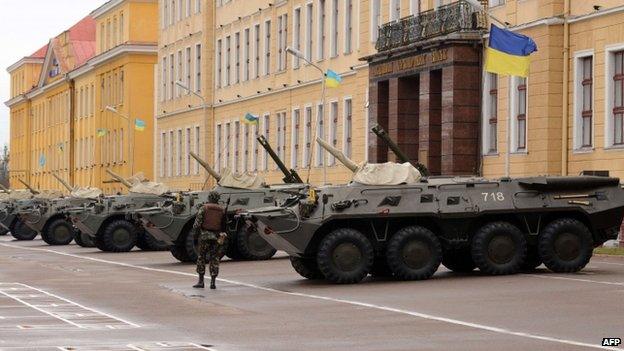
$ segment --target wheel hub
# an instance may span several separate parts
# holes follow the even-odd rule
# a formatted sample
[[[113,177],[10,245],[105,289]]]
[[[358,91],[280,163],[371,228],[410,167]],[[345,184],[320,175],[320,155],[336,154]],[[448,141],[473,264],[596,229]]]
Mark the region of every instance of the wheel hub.
[[[54,235],[56,239],[56,240],[61,241],[70,240],[68,239],[72,238],[72,233],[70,229],[64,226],[58,226],[54,231]]]
[[[130,234],[127,230],[120,228],[121,229],[116,229],[113,233],[113,242],[117,245],[118,245],[122,246],[127,244],[130,240]]]
[[[403,248],[401,253],[404,262],[409,268],[414,269],[419,269],[425,266],[431,260],[432,254],[431,248],[425,243],[421,241],[412,240],[406,244]]]
[[[575,259],[580,255],[581,251],[582,244],[580,239],[578,236],[571,233],[563,233],[558,235],[554,243],[554,248],[555,252],[559,258],[565,261],[571,261]]]
[[[488,250],[488,258],[493,262],[497,264],[505,264],[510,262],[513,258],[516,252],[516,246],[512,238],[508,236],[498,235],[493,238],[489,243],[487,250]]]
[[[358,268],[361,263],[362,259],[362,253],[358,247],[352,243],[340,243],[334,250],[332,256],[332,262],[339,270],[344,271],[352,271]]]

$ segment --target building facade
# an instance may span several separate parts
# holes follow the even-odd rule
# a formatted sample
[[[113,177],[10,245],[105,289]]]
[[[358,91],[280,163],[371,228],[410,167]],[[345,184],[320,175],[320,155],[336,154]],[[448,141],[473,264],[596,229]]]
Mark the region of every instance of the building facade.
[[[14,96],[6,103],[11,108],[11,143],[17,153],[11,161],[11,187],[22,188],[19,178],[38,188],[64,190],[51,174],[55,173],[77,186],[93,186],[102,188],[106,194],[126,191],[119,184],[110,182],[104,170],[111,169],[126,177],[141,171],[149,178],[153,177],[152,170],[154,68],[156,63],[157,22],[157,1],[114,0],[108,2],[68,30],[53,39],[39,54],[46,53],[43,58],[34,55],[18,62],[9,68],[12,78]],[[140,132],[134,129],[137,118],[146,122],[145,129]]]

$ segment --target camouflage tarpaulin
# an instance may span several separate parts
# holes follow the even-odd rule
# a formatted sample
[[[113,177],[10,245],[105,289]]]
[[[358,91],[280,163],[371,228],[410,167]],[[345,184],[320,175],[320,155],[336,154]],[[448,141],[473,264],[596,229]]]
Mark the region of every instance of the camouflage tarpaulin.
[[[411,184],[418,182],[421,178],[421,174],[412,164],[408,163],[399,164],[397,163],[390,162],[381,164],[365,163],[359,166],[353,177],[353,181],[361,184],[370,185],[388,185]]]
[[[219,183],[221,186],[234,188],[245,189],[255,189],[263,187],[265,184],[265,180],[261,176],[249,174],[234,174],[227,168],[222,171],[222,177]]]

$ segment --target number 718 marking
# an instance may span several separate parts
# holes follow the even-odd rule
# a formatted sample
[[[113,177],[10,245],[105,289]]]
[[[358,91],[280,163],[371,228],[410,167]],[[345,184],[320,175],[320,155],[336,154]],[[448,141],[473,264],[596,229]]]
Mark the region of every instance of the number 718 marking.
[[[487,193],[489,192],[485,192],[481,194],[484,198],[485,203],[486,202],[491,201],[501,202],[505,200],[504,194],[501,192],[495,192]]]

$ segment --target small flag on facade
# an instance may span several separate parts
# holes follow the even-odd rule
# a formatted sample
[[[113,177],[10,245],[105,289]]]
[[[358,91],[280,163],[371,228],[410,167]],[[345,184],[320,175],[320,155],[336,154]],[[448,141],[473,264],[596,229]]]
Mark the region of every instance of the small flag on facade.
[[[326,74],[326,86],[330,88],[336,88],[340,85],[342,81],[342,77],[337,73],[331,70],[328,70]]]
[[[96,137],[103,137],[107,135],[108,134],[108,130],[106,129],[100,128],[102,129],[97,129],[96,135],[98,136]]]
[[[64,145],[63,143],[59,143],[58,145],[57,143],[57,152],[62,153],[64,152]]]
[[[487,72],[505,75],[524,77],[528,77],[530,62],[530,54],[537,51],[537,45],[530,37],[512,32],[498,27],[492,24],[490,30],[489,45],[486,51],[486,59],[485,68]]]
[[[46,158],[44,154],[41,154],[39,160],[39,165],[40,167],[44,167],[46,163]]]
[[[243,122],[247,124],[259,124],[259,117],[254,115],[250,113],[247,113],[244,117]]]
[[[146,127],[146,123],[145,121],[140,119],[136,119],[135,122],[135,130],[142,132],[145,131]]]

